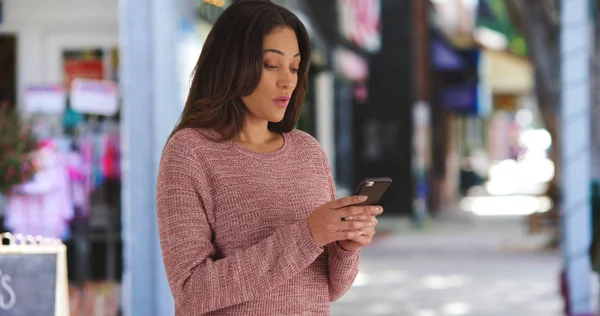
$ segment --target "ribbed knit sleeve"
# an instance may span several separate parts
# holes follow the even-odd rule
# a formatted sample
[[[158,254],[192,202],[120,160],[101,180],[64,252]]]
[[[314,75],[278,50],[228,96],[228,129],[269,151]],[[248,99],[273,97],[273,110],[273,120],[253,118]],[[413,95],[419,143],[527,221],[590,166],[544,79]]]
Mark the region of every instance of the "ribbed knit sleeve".
[[[213,240],[213,233],[209,219],[211,191],[207,172],[190,147],[183,138],[175,135],[168,142],[163,152],[158,176],[157,191],[157,213],[161,247],[168,280],[175,303],[176,315],[193,316],[211,312],[255,299],[296,275],[312,263],[324,250],[313,241],[305,219],[278,229],[261,241],[244,249],[234,251],[223,258],[219,258]],[[352,271],[341,271],[341,267],[349,267],[353,270],[357,255],[349,255],[337,250],[331,250],[331,257],[329,265],[332,269],[331,284],[333,297],[339,296],[350,285],[341,283],[341,278]]]
[[[359,271],[360,251],[348,251],[343,249],[336,243],[327,244],[328,252],[329,288],[329,297],[330,301],[334,301],[342,297],[351,287]],[[324,166],[325,175],[328,180],[329,186],[331,190],[331,200],[336,199],[336,188],[331,169],[327,158],[324,152],[322,152],[321,159]]]

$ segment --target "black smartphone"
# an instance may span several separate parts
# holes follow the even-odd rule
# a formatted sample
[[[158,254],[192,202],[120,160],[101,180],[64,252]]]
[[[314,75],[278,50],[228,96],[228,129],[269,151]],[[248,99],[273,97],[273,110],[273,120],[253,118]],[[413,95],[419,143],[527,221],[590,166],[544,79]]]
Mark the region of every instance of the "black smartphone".
[[[354,195],[363,195],[368,197],[367,200],[358,205],[373,205],[377,204],[386,191],[392,183],[392,179],[387,177],[383,177],[381,178],[366,178],[362,180],[355,191]]]

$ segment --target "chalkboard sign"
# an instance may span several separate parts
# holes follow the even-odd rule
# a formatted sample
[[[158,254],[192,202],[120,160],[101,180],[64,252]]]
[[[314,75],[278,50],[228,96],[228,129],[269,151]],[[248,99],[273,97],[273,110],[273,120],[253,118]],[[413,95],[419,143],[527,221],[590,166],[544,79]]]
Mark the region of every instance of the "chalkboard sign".
[[[3,243],[8,240],[8,245],[0,245],[0,316],[69,316],[67,271],[66,266],[66,247],[58,240],[36,237],[13,236],[6,232],[2,237]]]

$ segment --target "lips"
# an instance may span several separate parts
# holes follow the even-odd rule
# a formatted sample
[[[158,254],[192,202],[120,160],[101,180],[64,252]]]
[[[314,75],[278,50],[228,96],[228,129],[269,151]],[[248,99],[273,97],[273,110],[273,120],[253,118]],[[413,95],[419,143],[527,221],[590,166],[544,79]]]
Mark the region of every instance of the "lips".
[[[291,97],[285,96],[282,96],[272,99],[273,102],[276,106],[281,107],[285,107],[288,105],[290,98]]]

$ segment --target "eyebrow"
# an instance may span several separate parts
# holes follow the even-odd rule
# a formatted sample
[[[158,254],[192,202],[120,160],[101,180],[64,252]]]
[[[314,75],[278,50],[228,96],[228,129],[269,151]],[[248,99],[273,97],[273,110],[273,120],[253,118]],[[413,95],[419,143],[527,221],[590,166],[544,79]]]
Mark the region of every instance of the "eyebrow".
[[[270,52],[275,53],[280,55],[285,56],[285,55],[282,51],[274,49],[266,49],[262,52]],[[299,57],[300,55],[300,53],[298,53],[293,56],[295,59],[295,57]]]

